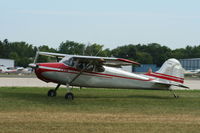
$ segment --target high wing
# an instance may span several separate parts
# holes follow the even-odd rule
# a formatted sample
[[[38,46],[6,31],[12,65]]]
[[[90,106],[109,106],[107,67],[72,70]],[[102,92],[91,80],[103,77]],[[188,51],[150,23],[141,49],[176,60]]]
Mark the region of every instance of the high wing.
[[[71,58],[76,59],[77,59],[81,62],[92,62],[101,63],[103,65],[115,67],[125,66],[127,65],[131,65],[135,64],[136,65],[140,65],[140,63],[133,61],[121,58],[108,57],[104,57],[90,56],[76,56],[76,55]]]
[[[56,57],[58,63],[60,57],[60,59],[61,59],[67,56],[66,54],[55,53],[47,52],[43,52],[37,51],[33,64],[31,66],[36,63],[39,56],[40,55],[42,55],[52,57]]]
[[[84,56],[76,55],[62,54],[58,53],[44,52],[37,52],[37,56],[41,55],[53,57],[59,58],[63,58],[66,57],[71,58],[75,60],[79,60],[79,62],[89,62],[93,64],[94,62],[96,63],[100,63],[107,66],[120,67],[120,66],[131,65],[135,64],[136,65],[140,65],[140,63],[126,59],[120,58],[109,57],[105,57],[89,56]]]
[[[55,57],[62,58],[68,55],[66,54],[55,53],[47,52],[38,52],[37,54],[46,56]]]

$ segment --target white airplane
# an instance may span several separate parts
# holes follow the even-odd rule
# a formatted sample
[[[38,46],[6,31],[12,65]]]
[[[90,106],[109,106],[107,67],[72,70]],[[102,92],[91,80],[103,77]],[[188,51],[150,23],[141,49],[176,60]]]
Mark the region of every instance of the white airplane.
[[[200,69],[195,69],[197,70],[185,70],[184,74],[187,75],[195,75],[200,74]]]
[[[20,74],[25,74],[23,75],[27,74],[31,74],[32,72],[32,68],[30,67],[26,67],[28,68],[25,68],[18,70],[19,75]]]
[[[184,79],[184,72],[182,67],[179,61],[175,59],[170,59],[166,61],[160,69],[160,70],[154,73],[153,72],[149,72],[145,74],[137,74],[125,71],[119,69],[120,66],[129,65],[139,65],[139,63],[130,60],[119,58],[105,57],[87,56],[71,55],[55,53],[43,52],[37,52],[34,63],[28,65],[35,69],[35,73],[40,80],[47,82],[52,82],[57,84],[56,88],[48,91],[48,96],[52,97],[56,96],[56,92],[60,85],[66,85],[68,91],[65,96],[66,99],[74,100],[74,96],[69,86],[87,87],[104,88],[111,88],[134,89],[153,89],[168,90],[172,90],[170,86],[177,86],[181,87],[188,88],[187,86],[183,85]],[[56,59],[63,58],[59,62],[49,63],[36,63],[37,59],[39,55],[52,56],[58,58]],[[179,97],[174,93],[173,93],[175,98]]]
[[[0,65],[0,73],[7,73],[8,74],[13,73],[17,73],[18,70],[17,69],[13,69],[12,67],[12,69],[7,67],[3,65]]]

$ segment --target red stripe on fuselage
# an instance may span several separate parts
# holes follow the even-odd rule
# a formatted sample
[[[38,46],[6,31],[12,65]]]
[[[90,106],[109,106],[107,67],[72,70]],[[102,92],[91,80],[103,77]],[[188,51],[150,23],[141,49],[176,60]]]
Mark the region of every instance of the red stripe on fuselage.
[[[42,69],[38,68],[36,68],[35,71],[36,76],[40,79],[46,82],[50,82],[52,81],[48,79],[43,76],[42,75],[42,71],[43,73]]]
[[[154,74],[156,74],[169,77],[178,79],[183,80],[185,79],[183,78],[182,78],[174,76],[161,73],[154,72],[156,73]]]
[[[148,75],[149,76],[158,78],[168,80],[177,82],[182,83],[184,83],[184,79],[182,78],[177,77],[169,75],[163,74],[163,75],[159,73],[160,74],[154,73],[147,73],[144,75]]]
[[[55,68],[62,69],[62,71],[58,70],[54,70],[46,68],[39,68],[42,74],[42,72],[54,71],[61,72],[65,72],[69,73],[78,74],[78,72],[81,72],[75,68],[67,66],[62,63],[40,63],[37,65],[46,67]],[[91,72],[85,72],[83,73],[88,73],[83,75],[93,76],[106,78],[110,78],[115,77],[129,79],[135,80],[146,81],[150,81],[154,79],[149,79],[147,80],[143,79],[139,79],[135,78],[127,77],[116,75],[107,74],[103,73]],[[69,72],[69,70],[76,71],[74,72]]]

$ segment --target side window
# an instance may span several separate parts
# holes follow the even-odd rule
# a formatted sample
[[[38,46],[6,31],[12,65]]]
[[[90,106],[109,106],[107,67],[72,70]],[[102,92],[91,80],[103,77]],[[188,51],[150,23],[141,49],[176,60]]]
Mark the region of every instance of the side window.
[[[98,72],[104,72],[105,70],[105,69],[102,65],[100,66],[96,66],[95,71]]]
[[[73,66],[74,64],[73,59],[71,57],[69,60],[67,58],[64,62],[63,60],[63,63],[69,66]]]
[[[69,66],[74,66],[74,61],[71,57],[69,60]]]
[[[84,71],[91,72],[94,70],[94,65],[93,64],[89,64],[82,62],[80,63],[78,63],[76,67],[78,70],[83,70],[84,68]]]
[[[92,72],[94,69],[94,65],[93,64],[89,64],[91,65],[87,66],[87,71]]]
[[[77,65],[74,66],[79,70],[81,70],[85,68],[85,65],[82,63],[77,63]],[[76,64],[76,63],[75,63],[75,64]]]

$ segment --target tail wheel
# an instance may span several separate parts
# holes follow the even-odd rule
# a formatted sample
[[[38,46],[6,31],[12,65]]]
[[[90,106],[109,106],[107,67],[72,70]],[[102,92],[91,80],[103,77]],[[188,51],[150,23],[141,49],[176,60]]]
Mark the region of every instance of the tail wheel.
[[[47,95],[50,97],[55,97],[56,95],[56,91],[54,89],[50,89],[52,90],[49,90]]]
[[[73,93],[70,92],[66,94],[65,97],[66,100],[73,100],[74,98],[74,97]]]

